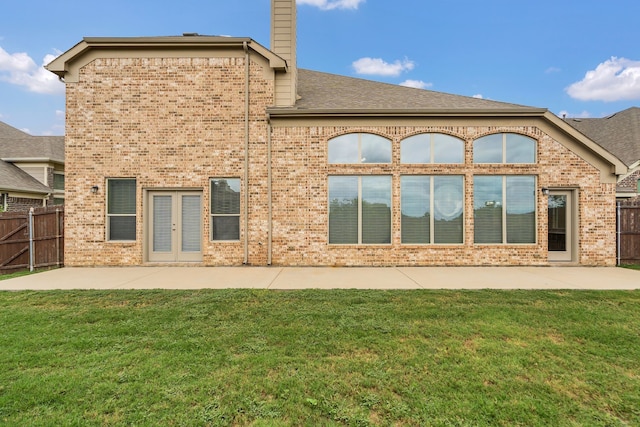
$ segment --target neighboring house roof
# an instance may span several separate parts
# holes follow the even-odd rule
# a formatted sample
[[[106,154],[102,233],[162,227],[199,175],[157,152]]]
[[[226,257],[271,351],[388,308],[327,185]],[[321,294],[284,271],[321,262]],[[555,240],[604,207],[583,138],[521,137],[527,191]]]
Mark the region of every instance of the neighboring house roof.
[[[0,159],[5,161],[14,162],[24,161],[64,163],[64,136],[33,136],[18,130],[4,123],[0,122]]]
[[[16,192],[49,195],[52,190],[30,175],[12,163],[24,163],[31,162],[38,163],[43,162],[64,163],[64,136],[32,136],[0,121],[0,191],[5,192],[9,191]]]
[[[13,164],[0,160],[0,192],[12,191],[26,193],[33,193],[45,195],[51,193],[52,190],[35,179],[30,175]]]
[[[578,118],[566,119],[566,122],[612,153],[624,162],[628,166],[636,165],[640,160],[640,108],[636,107],[632,107],[604,118],[592,118],[580,119]]]
[[[542,112],[547,110],[538,108],[425,90],[355,78],[302,69],[298,69],[298,92],[299,98],[293,107],[288,109],[307,111],[311,110],[354,113],[356,111],[367,111],[372,112],[377,110],[381,113],[387,113],[397,110],[406,114],[414,110],[423,114],[427,112],[443,112],[451,110],[458,112],[468,110],[476,115],[483,110],[494,112],[501,111],[522,112]]]

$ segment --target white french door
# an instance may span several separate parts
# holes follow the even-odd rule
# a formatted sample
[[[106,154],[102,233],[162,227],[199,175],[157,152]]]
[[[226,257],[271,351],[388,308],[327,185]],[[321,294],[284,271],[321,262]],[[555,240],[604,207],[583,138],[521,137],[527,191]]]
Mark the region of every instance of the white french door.
[[[195,191],[153,191],[148,194],[149,211],[148,216],[149,220],[148,233],[148,261],[153,262],[197,262],[202,260],[202,193]]]

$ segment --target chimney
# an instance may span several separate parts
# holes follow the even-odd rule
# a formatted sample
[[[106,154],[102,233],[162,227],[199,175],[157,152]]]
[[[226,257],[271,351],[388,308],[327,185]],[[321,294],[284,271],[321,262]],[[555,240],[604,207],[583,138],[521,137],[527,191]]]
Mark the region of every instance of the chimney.
[[[277,73],[275,89],[276,106],[293,106],[297,97],[297,75],[296,52],[296,0],[272,0],[271,5],[271,51],[281,57],[286,61],[288,70],[284,73]]]

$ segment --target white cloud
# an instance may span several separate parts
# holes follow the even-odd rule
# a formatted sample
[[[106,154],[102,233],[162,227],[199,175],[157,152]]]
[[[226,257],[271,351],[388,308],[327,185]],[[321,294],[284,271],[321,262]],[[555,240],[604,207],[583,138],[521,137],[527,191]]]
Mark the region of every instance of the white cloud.
[[[640,99],[640,61],[635,61],[624,58],[610,57],[612,58],[598,65],[595,70],[588,71],[582,80],[573,84],[566,88],[566,92],[573,98],[585,101],[603,101],[636,100]]]
[[[379,58],[372,58],[367,57],[354,61],[352,64],[357,74],[388,76],[399,76],[402,72],[412,70],[414,67],[414,62],[405,58],[403,61],[397,60],[393,63],[388,63]]]
[[[365,2],[365,0],[297,0],[296,3],[300,5],[309,5],[317,7],[322,10],[345,9],[358,9],[359,5]]]
[[[408,79],[398,85],[402,86],[421,89],[425,89],[433,86],[433,84],[419,80],[414,80]]]
[[[476,94],[472,96],[473,98],[480,99],[484,99],[483,95],[481,94]]]
[[[545,74],[550,74],[557,73],[561,72],[561,68],[553,67],[554,66],[550,67],[545,70]]]
[[[0,80],[12,84],[25,87],[32,92],[46,94],[64,94],[64,84],[60,82],[54,74],[44,69],[44,66],[53,60],[55,56],[50,54],[45,56],[40,67],[27,53],[18,53],[10,54],[0,47]]]

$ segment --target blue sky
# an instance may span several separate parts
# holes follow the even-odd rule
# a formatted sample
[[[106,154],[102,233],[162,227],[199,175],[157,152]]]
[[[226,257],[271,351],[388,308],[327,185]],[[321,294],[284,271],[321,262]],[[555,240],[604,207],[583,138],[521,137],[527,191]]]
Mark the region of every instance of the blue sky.
[[[462,95],[546,108],[556,114],[571,117],[601,117],[640,104],[640,1],[634,0],[298,0],[298,67]],[[196,32],[201,34],[249,37],[269,48],[270,0],[111,0],[106,2],[30,0],[26,1],[4,0],[0,9],[0,120],[34,135],[62,135],[64,131],[64,86],[41,66],[73,46],[85,36],[160,36]]]

